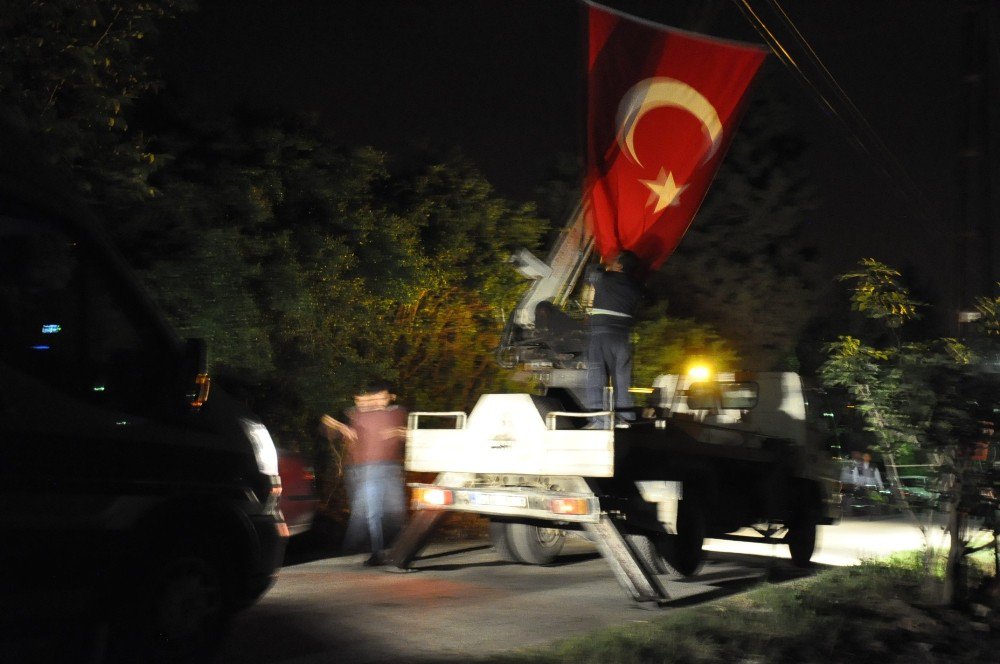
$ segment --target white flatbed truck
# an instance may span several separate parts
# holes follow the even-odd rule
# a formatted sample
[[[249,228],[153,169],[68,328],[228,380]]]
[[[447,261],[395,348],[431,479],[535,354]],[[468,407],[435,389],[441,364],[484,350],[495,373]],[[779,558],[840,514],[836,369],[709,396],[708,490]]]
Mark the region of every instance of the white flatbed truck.
[[[637,420],[626,428],[584,429],[581,424],[602,413],[572,411],[554,399],[526,394],[485,394],[471,412],[411,412],[407,435],[406,470],[438,473],[432,484],[412,484],[414,515],[389,554],[389,562],[405,569],[413,561],[442,517],[453,512],[478,513],[490,519],[490,537],[501,558],[534,565],[548,563],[557,555],[568,532],[579,532],[595,543],[625,589],[635,601],[664,603],[669,597],[658,575],[673,570],[687,576],[696,573],[702,560],[702,543],[706,537],[788,544],[793,564],[808,565],[815,546],[817,525],[834,522],[839,497],[831,490],[836,476],[826,451],[809,430],[805,397],[799,376],[792,373],[723,374],[702,382],[675,375],[659,376]],[[753,537],[733,534],[743,528],[754,528]]]

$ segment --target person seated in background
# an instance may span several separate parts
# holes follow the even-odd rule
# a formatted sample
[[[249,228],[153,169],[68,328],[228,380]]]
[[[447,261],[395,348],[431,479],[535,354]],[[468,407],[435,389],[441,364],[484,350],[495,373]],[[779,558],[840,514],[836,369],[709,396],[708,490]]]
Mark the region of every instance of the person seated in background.
[[[864,452],[861,457],[861,461],[856,464],[853,474],[853,483],[856,487],[867,490],[876,490],[881,491],[885,487],[879,470],[872,460],[872,455],[868,452]]]

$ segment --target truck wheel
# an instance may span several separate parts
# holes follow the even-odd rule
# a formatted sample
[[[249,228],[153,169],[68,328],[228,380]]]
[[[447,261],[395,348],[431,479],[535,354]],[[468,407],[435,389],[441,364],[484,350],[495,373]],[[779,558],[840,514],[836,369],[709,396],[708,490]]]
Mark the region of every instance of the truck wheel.
[[[655,546],[651,537],[643,534],[628,534],[626,537],[629,544],[639,557],[657,574],[667,574],[673,571],[666,561]]]
[[[518,561],[529,564],[541,565],[551,563],[561,550],[564,544],[566,535],[563,530],[518,523],[509,523],[507,529],[507,540],[511,550]]]
[[[820,497],[814,492],[801,491],[790,514],[788,524],[788,529],[784,539],[788,545],[791,559],[794,565],[798,567],[808,567],[816,546],[817,536],[817,525],[820,521],[823,509]]]
[[[500,558],[507,562],[521,562],[515,555],[511,547],[508,533],[508,529],[511,524],[505,522],[491,521],[488,528],[490,541],[495,551]]]
[[[815,521],[807,520],[789,526],[785,539],[788,545],[791,559],[794,565],[798,567],[809,567],[811,558],[814,552],[816,542],[817,528]]]
[[[693,499],[680,500],[677,522],[677,534],[658,537],[655,541],[656,548],[670,567],[683,576],[692,576],[700,570],[704,557],[702,548],[706,530],[703,508]]]

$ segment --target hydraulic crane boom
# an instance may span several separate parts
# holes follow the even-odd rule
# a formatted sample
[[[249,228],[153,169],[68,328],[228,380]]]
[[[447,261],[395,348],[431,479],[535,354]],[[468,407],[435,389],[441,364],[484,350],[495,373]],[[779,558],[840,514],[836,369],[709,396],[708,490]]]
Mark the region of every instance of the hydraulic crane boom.
[[[581,368],[584,335],[581,323],[565,313],[593,252],[594,239],[584,220],[583,206],[578,206],[556,240],[546,261],[542,261],[525,248],[517,251],[509,260],[517,271],[534,282],[509,317],[497,353],[498,362],[507,369],[524,363],[531,368]]]

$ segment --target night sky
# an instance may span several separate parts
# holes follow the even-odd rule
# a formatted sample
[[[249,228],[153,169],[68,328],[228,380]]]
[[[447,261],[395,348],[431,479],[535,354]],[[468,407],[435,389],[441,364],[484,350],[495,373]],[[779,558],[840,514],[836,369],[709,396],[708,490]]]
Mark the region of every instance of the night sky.
[[[204,2],[201,13],[186,16],[165,38],[168,82],[176,91],[206,111],[224,111],[240,103],[315,112],[344,145],[370,145],[392,152],[413,141],[428,140],[439,146],[461,146],[503,196],[525,200],[559,153],[582,155],[583,102],[581,8],[575,0],[324,0],[222,1]],[[772,57],[762,71],[754,95],[776,95],[795,107],[800,130],[811,144],[809,163],[822,205],[806,222],[806,237],[820,248],[826,276],[849,268],[865,255],[917,273],[918,287],[941,299],[954,295],[954,253],[959,189],[956,165],[964,126],[960,79],[963,37],[957,3],[920,0],[837,0],[784,0],[781,5],[923,195],[923,203],[904,193],[907,187],[880,175],[875,163],[855,150],[839,124],[819,107],[807,86]],[[608,4],[687,28],[746,41],[762,41],[731,1],[654,3],[622,0]]]

